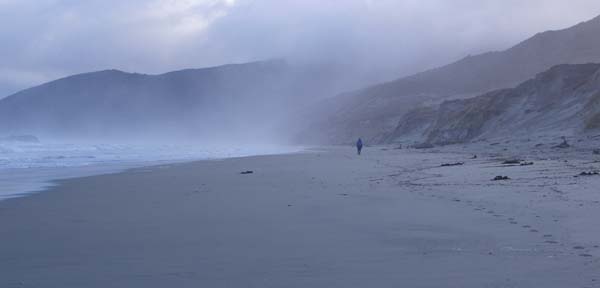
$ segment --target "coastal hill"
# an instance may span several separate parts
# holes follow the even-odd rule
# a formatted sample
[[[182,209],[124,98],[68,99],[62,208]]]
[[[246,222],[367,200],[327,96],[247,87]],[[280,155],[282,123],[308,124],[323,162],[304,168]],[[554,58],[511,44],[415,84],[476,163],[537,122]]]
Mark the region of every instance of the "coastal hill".
[[[265,138],[280,132],[278,125],[285,121],[294,110],[321,97],[342,91],[337,85],[344,85],[334,70],[295,67],[282,60],[266,61],[178,71],[159,75],[148,75],[109,70],[70,76],[19,92],[0,100],[0,136],[30,134],[44,138],[106,140],[172,140],[176,139],[209,141],[224,141]]]
[[[558,64],[581,64],[600,61],[600,16],[591,20],[563,30],[540,33],[507,50],[499,52],[491,52],[465,58],[449,65],[390,82],[377,85],[342,95],[323,104],[328,109],[320,112],[316,121],[302,132],[302,138],[325,143],[344,143],[353,141],[360,136],[371,142],[381,142],[389,140],[391,132],[397,128],[399,122],[405,114],[416,108],[422,109],[419,113],[412,112],[411,118],[428,117],[420,113],[431,113],[431,108],[444,100],[471,97],[502,88],[510,88]]]
[[[418,120],[420,124],[427,128],[415,138],[411,139],[411,132],[415,132],[412,128],[417,127],[413,120],[406,118],[394,133],[397,139],[420,140],[433,145],[442,145],[462,143],[478,139],[509,138],[528,138],[541,135],[567,136],[577,135],[600,127],[600,64],[586,64],[570,65],[563,64],[554,67],[530,80],[523,83],[515,88],[498,90],[474,98],[446,101],[437,109]]]

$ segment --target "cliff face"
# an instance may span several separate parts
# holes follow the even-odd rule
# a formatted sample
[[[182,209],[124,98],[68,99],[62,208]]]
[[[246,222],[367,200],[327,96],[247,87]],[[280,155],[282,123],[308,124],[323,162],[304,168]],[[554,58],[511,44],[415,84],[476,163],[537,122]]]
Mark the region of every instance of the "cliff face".
[[[416,108],[406,113],[399,122],[398,126],[394,130],[393,132],[386,135],[384,141],[387,143],[394,142],[399,136],[406,142],[412,142],[414,143],[423,142],[423,136],[438,116],[438,111],[437,107],[431,106],[425,106],[423,107]]]
[[[337,104],[323,113],[314,126],[321,129],[306,129],[305,134],[329,143],[347,142],[359,136],[376,141],[382,141],[388,139],[406,113],[426,102],[440,102],[446,99],[470,97],[498,89],[510,88],[556,65],[569,64],[600,63],[600,23],[600,16],[590,21],[581,23],[568,29],[541,33],[507,50],[500,52],[492,52],[466,58],[452,64],[391,82],[378,85],[340,96],[336,100]]]
[[[514,88],[494,91],[480,96],[468,99],[448,101],[441,104],[434,114],[436,118],[418,124],[429,126],[419,135],[424,142],[436,145],[463,143],[479,138],[510,137],[525,137],[540,133],[569,135],[600,127],[600,64],[581,64],[579,65],[559,65]],[[393,139],[400,140],[412,131],[404,131],[393,135]],[[416,124],[402,124],[407,127]],[[404,121],[411,122],[407,117]]]

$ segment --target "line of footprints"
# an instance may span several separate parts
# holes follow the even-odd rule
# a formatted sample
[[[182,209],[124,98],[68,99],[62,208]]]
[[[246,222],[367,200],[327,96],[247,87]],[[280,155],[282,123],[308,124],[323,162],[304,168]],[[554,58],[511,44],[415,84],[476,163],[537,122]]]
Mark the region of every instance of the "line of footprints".
[[[450,200],[454,202],[462,202],[466,203],[466,205],[474,207],[473,210],[475,211],[484,213],[493,217],[500,218],[506,217],[504,215],[496,213],[496,212],[480,205],[477,205],[470,200],[466,201],[462,201],[461,199],[455,198],[448,199],[444,197],[439,195],[431,194],[430,197],[437,198],[443,200]],[[576,251],[582,252],[577,255],[583,257],[593,257],[593,255],[585,252],[586,247],[582,246],[575,246],[571,248]],[[549,244],[560,244],[558,241],[554,240],[554,236],[551,234],[543,234],[544,243]],[[535,229],[530,225],[522,225],[521,228],[526,229],[532,233],[541,233],[536,229]],[[510,224],[515,225],[519,224],[517,220],[512,217],[506,218]],[[600,248],[599,245],[595,245],[594,248]],[[535,218],[540,218],[540,216],[536,214]],[[553,220],[556,222],[559,220]]]

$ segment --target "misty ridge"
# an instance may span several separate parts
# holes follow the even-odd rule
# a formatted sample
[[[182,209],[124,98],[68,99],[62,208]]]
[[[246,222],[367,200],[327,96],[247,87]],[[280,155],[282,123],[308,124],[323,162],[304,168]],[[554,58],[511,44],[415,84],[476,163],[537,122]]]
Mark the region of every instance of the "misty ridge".
[[[339,77],[335,67],[294,66],[283,60],[271,60],[241,64],[234,64],[210,68],[182,70],[158,75],[148,75],[110,70],[74,75],[22,91],[0,100],[0,127],[2,134],[11,135],[32,134],[46,139],[75,141],[172,142],[200,142],[217,144],[221,142],[251,142],[255,144],[286,141],[285,124],[291,122],[292,116],[308,104],[340,91],[341,87],[351,86],[354,81]]]
[[[90,141],[173,142],[182,141],[220,143],[241,143],[346,144],[361,136],[369,143],[429,143],[439,145],[470,141],[491,131],[499,134],[502,127],[509,131],[531,129],[572,134],[596,129],[600,108],[597,104],[597,65],[564,66],[552,67],[564,64],[600,63],[600,16],[567,29],[540,33],[507,50],[470,56],[449,65],[377,85],[344,66],[332,64],[311,65],[297,65],[284,60],[272,60],[199,69],[182,70],[158,75],[148,75],[109,70],[71,76],[18,92],[0,100],[0,136],[35,135],[41,139]],[[491,92],[498,89],[512,88],[516,89]],[[511,137],[507,131],[503,136]]]
[[[600,57],[600,17],[591,20],[567,29],[540,33],[524,41],[505,51],[484,53],[480,55],[470,56],[451,64],[386,83],[372,86],[340,96],[328,106],[327,111],[316,116],[317,120],[303,132],[303,138],[328,143],[349,143],[358,137],[363,137],[374,143],[405,142],[412,143],[427,139],[426,134],[439,105],[448,100],[474,97],[498,89],[511,88],[534,77],[556,65],[569,64],[600,63]],[[550,86],[554,83],[544,83]]]

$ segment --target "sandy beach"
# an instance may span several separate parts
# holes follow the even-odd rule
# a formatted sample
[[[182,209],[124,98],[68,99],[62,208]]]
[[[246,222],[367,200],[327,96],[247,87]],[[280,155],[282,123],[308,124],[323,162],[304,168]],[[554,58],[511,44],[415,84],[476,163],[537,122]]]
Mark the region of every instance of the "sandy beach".
[[[129,170],[122,173],[65,180],[46,192],[0,202],[0,287],[375,287],[600,287],[600,192],[600,176],[573,177],[598,165],[588,158],[552,159],[539,155],[530,166],[503,165],[500,155],[480,155],[476,160],[459,151],[437,151],[397,150],[385,147],[367,147],[360,158],[352,148],[328,148],[296,154],[253,157],[157,166]],[[461,166],[439,167],[443,163],[465,162]],[[496,176],[509,176],[510,180],[490,181]],[[250,169],[253,174],[239,174]]]

